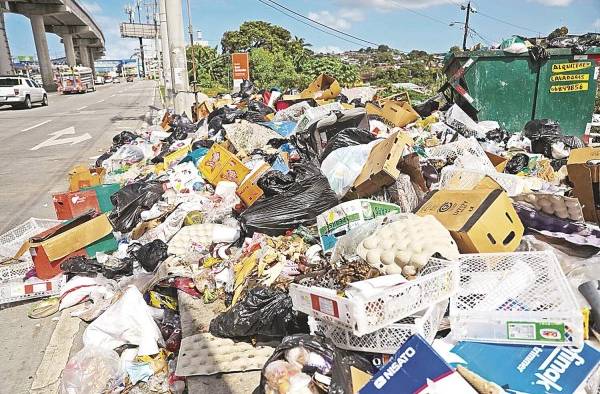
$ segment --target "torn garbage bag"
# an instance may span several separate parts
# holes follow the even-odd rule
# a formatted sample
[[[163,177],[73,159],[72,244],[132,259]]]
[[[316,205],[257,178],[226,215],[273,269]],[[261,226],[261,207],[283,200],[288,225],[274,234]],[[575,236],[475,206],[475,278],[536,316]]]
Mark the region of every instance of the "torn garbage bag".
[[[151,272],[163,261],[168,257],[167,251],[168,247],[166,243],[159,239],[156,239],[144,245],[142,245],[135,243],[129,246],[128,251],[140,264],[145,271]]]
[[[121,367],[121,362],[119,356],[114,350],[97,347],[86,346],[74,355],[66,365],[62,373],[62,378],[60,382],[60,394],[83,394],[112,392],[124,380],[125,376],[124,372]]]
[[[158,182],[139,181],[126,186],[111,196],[110,199],[115,209],[110,214],[109,218],[115,230],[124,233],[130,232],[140,221],[142,211],[149,210],[161,197],[164,192],[162,184]]]
[[[369,130],[357,128],[347,128],[338,133],[329,140],[325,146],[320,156],[320,161],[321,163],[334,151],[341,148],[351,146],[363,144],[367,144],[376,139],[376,138]]]
[[[335,193],[331,188],[327,179],[316,166],[305,164],[300,164],[292,167],[292,171],[296,172],[296,183],[284,192],[272,197],[262,198],[243,212],[240,216],[240,220],[245,230],[251,233],[258,232],[270,235],[282,235],[288,230],[303,225],[315,224],[317,216],[326,210],[338,204],[338,200]]]
[[[239,301],[227,311],[217,316],[211,321],[209,330],[211,334],[219,337],[234,338],[254,337],[258,336],[265,337],[276,337],[281,338],[291,334],[308,331],[306,316],[302,317],[292,309],[292,300],[288,294],[279,290],[266,287],[254,287],[247,292],[244,298]]]
[[[280,171],[268,171],[259,178],[257,182],[258,187],[263,190],[264,196],[271,197],[282,193],[288,190],[294,185],[295,181],[295,175],[292,171],[285,174]]]
[[[162,335],[152,316],[150,309],[139,290],[134,286],[129,286],[122,297],[88,326],[83,335],[84,346],[93,346],[111,350],[126,344],[131,344],[139,347],[137,355],[152,355],[160,352],[156,342],[163,344]]]

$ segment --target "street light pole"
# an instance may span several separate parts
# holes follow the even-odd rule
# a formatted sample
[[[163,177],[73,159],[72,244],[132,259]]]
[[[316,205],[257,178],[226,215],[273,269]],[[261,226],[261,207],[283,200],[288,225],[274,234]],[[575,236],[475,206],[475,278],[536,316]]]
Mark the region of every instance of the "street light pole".
[[[183,22],[182,0],[170,0],[166,2],[166,10],[167,24],[169,39],[170,55],[171,65],[173,69],[173,85],[175,93],[175,109],[176,113],[182,114],[187,110],[186,101],[186,96],[189,91],[189,85],[186,58]]]
[[[191,13],[190,0],[186,0],[187,4],[188,21],[189,27],[188,25],[190,40],[190,45],[192,56],[193,78],[194,85],[197,83],[197,64],[196,53],[194,45],[193,33],[193,29]]]

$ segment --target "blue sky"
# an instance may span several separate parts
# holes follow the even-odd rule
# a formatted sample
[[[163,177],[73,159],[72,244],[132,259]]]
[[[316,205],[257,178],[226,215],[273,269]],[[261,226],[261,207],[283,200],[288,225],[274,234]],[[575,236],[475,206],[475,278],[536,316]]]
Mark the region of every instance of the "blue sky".
[[[402,50],[420,49],[435,52],[445,51],[453,45],[459,45],[463,39],[460,25],[448,26],[451,22],[464,20],[464,11],[460,11],[461,0],[278,0],[281,4],[330,26],[372,42],[386,44]],[[469,39],[469,44],[486,40],[493,43],[513,34],[536,36],[538,31],[545,36],[557,26],[567,25],[572,33],[600,32],[600,0],[479,0],[472,2],[477,12],[471,16],[471,26],[479,35]],[[361,47],[311,28],[254,0],[191,0],[192,17],[195,30],[202,30],[204,37],[213,46],[218,44],[224,31],[236,29],[244,20],[264,20],[283,26],[295,35],[305,38],[318,51],[333,52]],[[130,58],[136,45],[136,40],[119,38],[118,22],[125,20],[124,6],[133,2],[124,0],[80,0],[99,23],[106,37],[107,58]],[[20,15],[7,14],[6,19],[12,55],[36,55],[29,20]],[[60,39],[52,34],[47,34],[51,56],[55,57],[64,56],[64,51]],[[187,27],[187,16],[184,11],[185,24]]]

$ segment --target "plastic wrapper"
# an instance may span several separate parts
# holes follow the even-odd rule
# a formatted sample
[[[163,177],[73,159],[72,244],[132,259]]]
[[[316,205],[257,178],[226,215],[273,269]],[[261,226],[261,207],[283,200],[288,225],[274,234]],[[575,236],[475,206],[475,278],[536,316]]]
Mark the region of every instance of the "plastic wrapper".
[[[168,257],[167,251],[168,247],[166,243],[159,239],[150,242],[144,245],[141,245],[136,243],[129,245],[128,251],[140,264],[145,271],[150,272],[155,270],[158,265]]]
[[[253,111],[248,111],[244,113],[243,119],[249,122],[255,123],[266,122],[268,119],[265,115],[259,112]]]
[[[376,138],[369,130],[357,128],[349,128],[343,130],[328,140],[320,156],[320,162],[326,159],[328,155],[337,149],[345,147],[363,144],[367,144],[375,140]]]
[[[119,355],[113,350],[90,346],[86,346],[78,352],[69,360],[62,373],[62,378],[60,382],[60,394],[85,394],[111,392],[124,382],[125,374],[121,367]]]
[[[529,155],[522,153],[518,153],[511,158],[506,164],[504,172],[506,173],[515,175],[522,171],[526,168],[528,168],[529,162]]]
[[[335,150],[322,161],[321,170],[327,178],[332,189],[336,194],[341,199],[350,189],[361,172],[369,157],[369,155],[374,145],[382,140],[377,140],[368,144],[354,145],[341,148]]]
[[[300,393],[317,393],[326,392],[332,394],[351,394],[355,391],[352,386],[351,367],[372,374],[376,372],[374,366],[365,358],[356,353],[352,353],[336,348],[329,339],[315,335],[299,334],[286,337],[276,349],[273,354],[267,361],[262,369],[260,385],[255,392],[259,394],[269,394],[288,393],[292,387]],[[331,378],[330,386],[323,385],[320,390],[314,386],[319,383],[314,379],[306,379],[305,374],[309,377],[316,372]]]
[[[288,294],[279,290],[263,287],[255,287],[248,290],[245,296],[228,310],[211,320],[209,331],[215,336],[228,338],[269,337],[281,338],[291,334],[302,332],[308,332],[308,327],[306,317],[301,317],[292,308],[292,301]]]
[[[301,101],[301,102],[294,104],[287,108],[279,111],[275,114],[273,120],[274,122],[285,121],[297,121],[304,114],[306,110],[310,109],[311,107],[309,103],[305,101]]]
[[[291,167],[296,174],[296,183],[284,192],[272,197],[260,199],[240,215],[241,224],[249,233],[258,232],[270,235],[282,235],[288,230],[303,225],[310,225],[316,223],[316,217],[326,210],[338,204],[338,200],[327,179],[316,166],[302,164]]]
[[[126,233],[130,231],[137,225],[141,218],[141,212],[150,209],[161,197],[164,192],[162,184],[157,182],[141,181],[127,185],[110,197],[114,210],[110,213],[109,217],[114,229],[120,232]]]
[[[276,112],[270,107],[263,102],[258,100],[250,100],[248,104],[248,110],[251,111],[257,112],[263,115],[267,115]]]

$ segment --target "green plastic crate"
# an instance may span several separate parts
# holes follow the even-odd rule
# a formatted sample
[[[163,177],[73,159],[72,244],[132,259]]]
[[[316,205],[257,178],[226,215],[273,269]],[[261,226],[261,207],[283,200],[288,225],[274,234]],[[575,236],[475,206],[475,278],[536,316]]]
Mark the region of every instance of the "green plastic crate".
[[[102,213],[112,211],[114,207],[110,199],[111,196],[121,189],[120,184],[105,184],[84,188],[81,190],[95,190],[97,197],[99,207]]]

